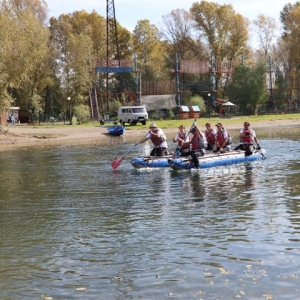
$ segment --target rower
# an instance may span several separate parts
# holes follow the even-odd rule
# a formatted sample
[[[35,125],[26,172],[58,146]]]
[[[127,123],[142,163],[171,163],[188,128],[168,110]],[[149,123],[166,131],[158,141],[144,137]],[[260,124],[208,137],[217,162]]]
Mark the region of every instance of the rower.
[[[245,151],[245,155],[248,156],[253,154],[254,148],[253,143],[255,142],[257,146],[258,151],[259,150],[261,149],[257,139],[255,131],[250,127],[250,123],[248,122],[244,122],[244,128],[240,130],[239,135],[240,141],[240,145],[235,148],[234,150],[243,150]]]

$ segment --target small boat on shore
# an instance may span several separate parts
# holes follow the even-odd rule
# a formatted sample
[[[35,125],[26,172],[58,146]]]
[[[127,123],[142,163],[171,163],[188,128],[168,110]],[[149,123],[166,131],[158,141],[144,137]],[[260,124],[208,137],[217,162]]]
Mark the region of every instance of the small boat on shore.
[[[256,150],[253,154],[249,156],[245,156],[245,152],[240,150],[234,150],[224,153],[214,153],[211,151],[206,151],[204,156],[200,156],[199,158],[200,169],[209,168],[219,166],[223,166],[246,162],[261,160],[266,158],[264,154],[266,150]],[[171,155],[168,156],[154,157],[149,156],[145,157],[133,158],[131,161],[132,166],[139,169],[146,168],[163,168],[170,167],[175,170],[188,170],[196,168],[191,157],[175,157],[175,158]]]
[[[265,150],[255,150],[252,155],[246,156],[244,151],[238,150],[238,151],[234,150],[229,152],[223,153],[207,153],[203,156],[199,157],[199,168],[202,169],[235,164],[240,163],[256,161],[265,159],[266,157],[264,156]],[[174,170],[186,170],[195,169],[195,165],[190,157],[177,157],[179,158],[169,159],[169,166]]]
[[[113,126],[107,127],[108,132],[112,135],[116,136],[120,136],[123,135],[124,131],[125,133],[125,127],[120,125],[115,125]]]

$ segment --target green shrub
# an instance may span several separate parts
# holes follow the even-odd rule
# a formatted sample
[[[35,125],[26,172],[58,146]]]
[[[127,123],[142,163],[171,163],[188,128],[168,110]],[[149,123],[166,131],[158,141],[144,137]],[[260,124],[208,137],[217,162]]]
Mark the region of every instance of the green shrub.
[[[83,123],[88,122],[88,121],[90,117],[90,111],[89,106],[83,104],[79,104],[74,107],[74,113],[77,118],[77,121]]]

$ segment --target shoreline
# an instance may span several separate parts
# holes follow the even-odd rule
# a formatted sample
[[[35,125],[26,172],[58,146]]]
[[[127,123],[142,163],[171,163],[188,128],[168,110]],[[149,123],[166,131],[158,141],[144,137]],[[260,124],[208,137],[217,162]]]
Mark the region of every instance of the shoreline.
[[[51,127],[51,125],[44,127],[29,125],[19,125],[15,126],[3,126],[4,133],[0,133],[0,151],[4,151],[22,147],[39,146],[52,146],[65,145],[67,146],[84,144],[108,145],[119,141],[124,142],[135,142],[148,132],[148,128],[136,129],[133,127],[128,127],[123,136],[117,137],[109,134],[105,126],[83,127],[81,125],[61,127]],[[290,120],[251,121],[251,127],[255,130],[259,128],[265,129],[269,127],[277,127],[300,126],[300,120],[294,119]],[[226,124],[226,129],[239,131],[242,127],[242,120],[240,124]],[[163,129],[169,139],[177,134],[177,128],[167,129]],[[204,129],[201,125],[201,130],[205,130]]]

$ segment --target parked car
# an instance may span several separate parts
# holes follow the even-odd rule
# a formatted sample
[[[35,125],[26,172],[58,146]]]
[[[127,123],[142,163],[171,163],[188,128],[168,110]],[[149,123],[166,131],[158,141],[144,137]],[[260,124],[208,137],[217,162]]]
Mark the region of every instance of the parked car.
[[[146,106],[122,106],[124,107],[119,107],[118,112],[118,119],[121,125],[125,125],[126,122],[130,125],[136,125],[140,121],[142,125],[146,125],[146,123],[148,119],[148,113],[145,107]]]

